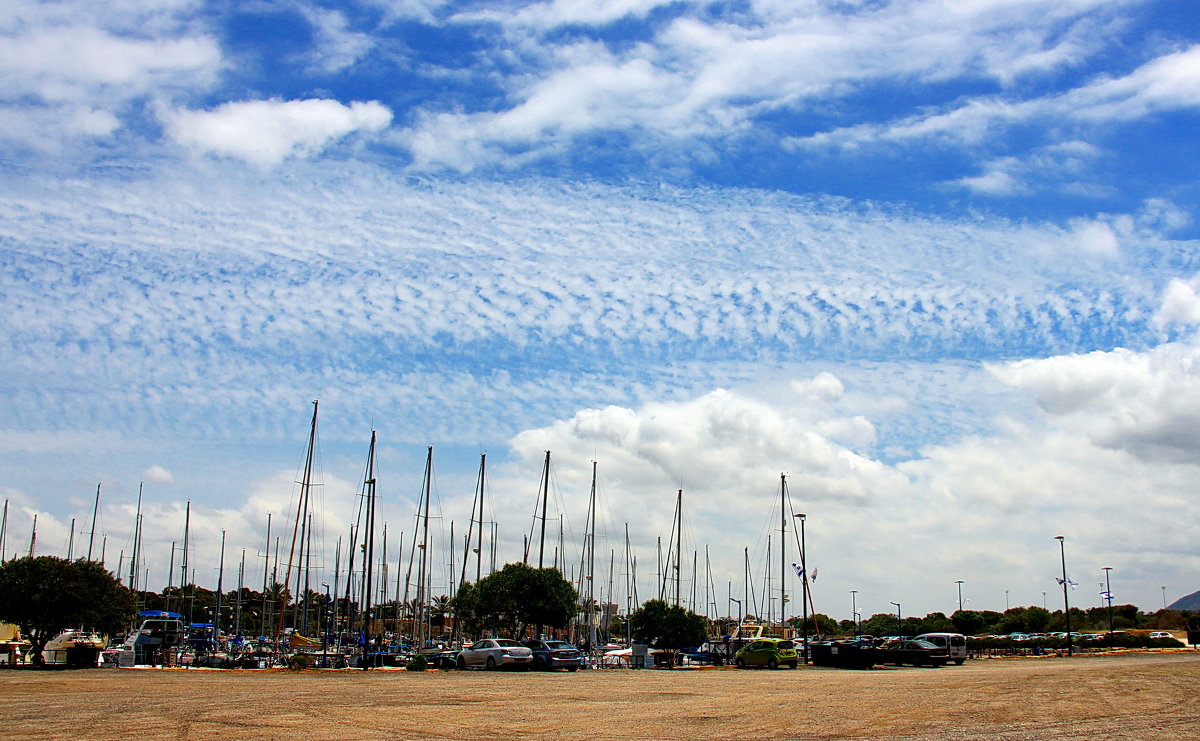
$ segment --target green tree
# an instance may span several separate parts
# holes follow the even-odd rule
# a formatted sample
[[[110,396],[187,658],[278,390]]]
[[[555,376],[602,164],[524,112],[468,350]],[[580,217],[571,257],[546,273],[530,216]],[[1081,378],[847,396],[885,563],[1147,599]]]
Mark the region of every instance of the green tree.
[[[656,648],[667,650],[670,656],[669,666],[674,666],[677,652],[682,648],[699,645],[707,640],[707,619],[676,605],[667,605],[663,600],[649,600],[630,615],[629,622],[632,636],[635,641],[646,643]]]
[[[5,597],[0,603],[0,621],[16,624],[30,641],[35,664],[44,663],[42,651],[48,641],[59,633],[70,628],[88,629],[111,635],[125,628],[133,618],[136,603],[133,594],[118,582],[115,576],[98,563],[81,559],[72,561],[51,556],[17,558],[0,565],[0,593]]]
[[[951,621],[958,632],[970,636],[979,634],[985,625],[985,618],[980,612],[973,610],[961,610],[955,612],[951,617]]]
[[[577,611],[578,593],[556,568],[537,569],[522,563],[509,563],[501,570],[481,579],[477,584],[464,583],[453,603],[454,613],[463,621],[466,632],[496,631],[520,640],[532,626],[565,628]]]

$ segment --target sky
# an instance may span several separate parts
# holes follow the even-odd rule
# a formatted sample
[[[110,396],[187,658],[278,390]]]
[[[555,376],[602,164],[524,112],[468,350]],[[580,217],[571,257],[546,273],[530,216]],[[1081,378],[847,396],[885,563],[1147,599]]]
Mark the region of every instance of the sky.
[[[781,589],[798,613],[796,532],[779,524],[801,512],[815,610],[831,615],[954,612],[960,587],[968,610],[1063,604],[1058,578],[1065,558],[1072,606],[1095,607],[1107,572],[1115,601],[1153,610],[1200,588],[1197,481],[1200,470],[1200,7],[1190,0],[753,0],[709,3],[650,0],[248,2],[11,0],[0,11],[0,464],[6,556],[36,554],[100,556],[127,579],[138,493],[143,491],[143,584],[165,586],[185,535],[197,584],[216,586],[225,531],[224,584],[260,585],[278,538],[286,562],[314,400],[320,400],[313,520],[316,580],[329,580],[359,506],[369,437],[377,430],[377,491],[392,575],[411,551],[428,445],[433,447],[434,589],[448,588],[461,568],[481,455],[488,455],[486,517],[500,564],[538,550],[539,483],[546,449],[552,452],[546,555],[579,579],[595,461],[597,592],[624,605],[635,556],[639,600],[653,597],[682,489],[682,593],[700,612],[732,614],[748,592],[757,612],[777,615]]]

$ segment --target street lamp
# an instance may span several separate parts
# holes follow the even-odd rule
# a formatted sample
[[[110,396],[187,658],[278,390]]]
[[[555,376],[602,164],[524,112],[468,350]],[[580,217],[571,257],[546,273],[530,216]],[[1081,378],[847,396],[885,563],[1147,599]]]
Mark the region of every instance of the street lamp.
[[[958,611],[962,612],[963,608],[962,589],[963,580],[955,580],[958,588]]]
[[[1166,588],[1164,584],[1160,588],[1162,591],[1163,605],[1163,609],[1166,610],[1167,608],[1167,603],[1165,593]]]
[[[1072,637],[1070,623],[1069,600],[1068,579],[1065,564],[1065,539],[1063,535],[1059,535],[1054,538],[1059,541],[1060,547],[1060,553],[1062,568],[1062,587],[1064,599],[1064,608],[1068,657],[1073,654]]]
[[[806,514],[799,513],[792,516],[800,521],[801,545],[800,556],[801,560],[802,582],[801,586],[802,590],[802,660],[806,665],[808,661],[808,625],[807,621],[808,593],[807,585],[808,581],[808,575],[806,563],[806,549],[805,530]]]
[[[850,590],[852,597],[852,621],[854,625],[854,635],[857,637],[859,629],[858,628],[858,613],[856,605],[856,597],[858,590]]]
[[[1107,604],[1109,643],[1111,644],[1112,640],[1113,628],[1112,598],[1110,576],[1111,567],[1102,567],[1106,577],[1105,588],[1105,596]]]
[[[897,634],[900,639],[903,639],[903,632],[901,614],[901,606],[899,602],[890,602],[897,607],[897,613],[898,629]]]

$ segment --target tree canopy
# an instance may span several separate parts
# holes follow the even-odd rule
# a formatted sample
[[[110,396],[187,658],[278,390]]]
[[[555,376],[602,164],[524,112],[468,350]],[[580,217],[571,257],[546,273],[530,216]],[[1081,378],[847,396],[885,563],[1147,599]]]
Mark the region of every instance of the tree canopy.
[[[522,563],[509,563],[501,570],[481,579],[477,584],[464,584],[454,601],[454,612],[469,633],[493,630],[520,640],[532,626],[566,627],[578,609],[578,593],[556,568],[534,568]]]
[[[19,558],[0,564],[0,593],[5,597],[0,603],[0,621],[16,624],[30,641],[37,661],[48,639],[69,628],[90,629],[111,635],[125,628],[133,616],[136,606],[133,594],[118,582],[115,576],[98,563],[81,559],[71,560],[50,556]]]
[[[649,600],[631,614],[629,620],[630,629],[633,640],[673,652],[686,647],[697,646],[705,642],[708,637],[706,619],[677,605],[669,605],[661,600]]]

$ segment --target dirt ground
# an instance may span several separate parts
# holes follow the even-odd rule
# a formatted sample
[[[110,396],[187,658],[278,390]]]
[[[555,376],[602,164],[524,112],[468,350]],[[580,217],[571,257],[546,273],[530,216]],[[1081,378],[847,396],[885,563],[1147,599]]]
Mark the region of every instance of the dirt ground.
[[[795,670],[682,669],[678,670],[599,670],[564,673],[350,671],[254,671],[107,669],[72,671],[0,670],[0,739],[496,739],[519,738],[608,739],[987,739],[995,741],[1038,739],[1200,739],[1200,651],[1059,658],[981,660],[938,668],[879,668],[861,671],[805,667]]]

